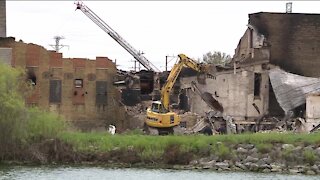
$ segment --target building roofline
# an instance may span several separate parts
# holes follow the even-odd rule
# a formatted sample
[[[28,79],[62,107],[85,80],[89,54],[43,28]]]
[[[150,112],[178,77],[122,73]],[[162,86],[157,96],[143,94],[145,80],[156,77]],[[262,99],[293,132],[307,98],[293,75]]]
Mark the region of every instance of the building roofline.
[[[260,11],[262,12],[250,13],[249,16],[251,15],[260,14],[272,14],[283,15],[287,14],[294,15],[319,15],[320,17],[320,14],[318,13],[292,13],[278,12],[266,12]]]

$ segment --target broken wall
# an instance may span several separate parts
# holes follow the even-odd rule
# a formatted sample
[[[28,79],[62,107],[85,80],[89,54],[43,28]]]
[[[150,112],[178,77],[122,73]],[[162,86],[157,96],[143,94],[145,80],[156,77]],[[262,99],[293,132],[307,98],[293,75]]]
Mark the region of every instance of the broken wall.
[[[266,37],[267,43],[271,45],[271,54],[270,63],[276,65],[289,72],[304,76],[319,77],[320,73],[318,69],[320,65],[320,50],[319,52],[320,44],[320,14],[310,14],[288,13],[273,13],[261,12],[259,13],[249,14],[249,23],[256,28],[258,32]]]
[[[28,44],[21,42],[17,42],[12,38],[0,39],[0,47],[12,48],[12,59],[11,63],[13,67],[21,67],[27,69],[27,78],[34,83],[34,89],[31,95],[26,98],[26,104],[30,106],[37,106],[60,114],[70,121],[77,127],[84,130],[89,130],[92,128],[104,128],[105,125],[114,124],[119,130],[123,125],[124,114],[120,112],[120,107],[118,102],[120,98],[120,94],[113,86],[113,78],[116,73],[116,68],[114,63],[109,59],[105,57],[98,57],[94,60],[79,58],[63,58],[61,53],[57,53],[53,51],[49,51],[42,47],[34,44]]]
[[[309,94],[306,98],[306,121],[303,125],[305,128],[306,132],[310,132],[313,128],[320,124],[320,108],[319,110],[320,104],[320,95],[318,94]]]
[[[204,85],[197,83],[199,88],[212,94],[215,99],[221,103],[224,109],[224,114],[231,116],[237,120],[252,119],[268,114],[268,100],[269,83],[268,72],[262,68],[262,64],[259,65],[251,66],[244,69],[239,69],[235,71],[228,71],[218,72],[214,77],[206,79],[206,84]],[[187,89],[187,95],[191,113],[192,112],[203,115],[211,109],[201,98],[201,97],[194,92],[191,87],[191,81],[197,82],[197,76],[191,77],[184,77],[180,79],[181,89]]]

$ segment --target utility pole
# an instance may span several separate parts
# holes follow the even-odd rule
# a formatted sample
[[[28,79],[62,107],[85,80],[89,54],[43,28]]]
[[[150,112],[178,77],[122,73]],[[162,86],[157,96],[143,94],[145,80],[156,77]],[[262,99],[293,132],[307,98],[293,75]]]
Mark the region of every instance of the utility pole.
[[[129,68],[133,68],[134,72],[138,72],[136,71],[137,69],[137,60],[133,59],[132,61],[132,59],[129,61],[134,62],[134,66]],[[140,64],[139,62],[138,64]]]
[[[177,56],[172,56],[174,55],[170,56],[166,55],[165,64],[165,71],[169,71],[167,69],[168,63],[173,59],[171,59],[168,61],[169,56],[170,57],[174,58]]]
[[[69,45],[64,45],[60,44],[60,40],[65,39],[63,36],[54,36],[53,40],[54,38],[55,40],[55,44],[53,45],[49,45],[54,48],[54,50],[58,53],[60,49],[61,49],[66,46],[69,48]]]

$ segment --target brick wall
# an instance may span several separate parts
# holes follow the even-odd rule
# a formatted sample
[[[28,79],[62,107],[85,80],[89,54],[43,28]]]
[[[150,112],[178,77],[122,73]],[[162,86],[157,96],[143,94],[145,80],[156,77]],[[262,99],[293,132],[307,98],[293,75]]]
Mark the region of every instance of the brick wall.
[[[271,52],[271,57],[270,61],[271,63],[279,66],[285,70],[294,73],[306,76],[318,77],[320,74],[318,67],[320,67],[320,14],[304,14],[288,13],[290,14],[282,13],[257,13],[249,15],[249,23],[257,27],[260,33],[264,34],[271,47],[270,54]]]
[[[80,128],[89,130],[91,128],[102,127],[109,124],[115,124],[119,130],[123,124],[123,113],[120,113],[119,100],[119,96],[113,85],[113,78],[116,73],[116,68],[114,63],[106,57],[98,57],[94,60],[79,58],[62,58],[62,54],[53,51],[49,51],[42,47],[34,44],[28,44],[21,42],[16,42],[14,38],[0,38],[0,47],[12,48],[12,66],[26,68],[28,77],[35,77],[36,81],[33,92],[30,96],[26,98],[27,105],[36,105],[42,108],[57,112],[62,115],[68,120],[74,122],[75,126]],[[97,81],[102,81],[107,83],[106,96],[106,101],[103,106],[97,106],[96,91]],[[59,101],[51,92],[56,90],[61,88],[61,97]],[[57,80],[61,82],[61,86],[52,89],[52,80]],[[82,86],[76,86],[75,80],[82,80]]]

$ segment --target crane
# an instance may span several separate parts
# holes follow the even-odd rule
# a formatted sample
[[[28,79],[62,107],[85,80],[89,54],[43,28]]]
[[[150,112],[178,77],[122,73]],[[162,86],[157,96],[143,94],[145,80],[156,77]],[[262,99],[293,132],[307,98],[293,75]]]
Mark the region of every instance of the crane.
[[[82,11],[85,15],[97,25],[104,31],[108,34],[128,52],[141,64],[149,71],[160,72],[160,70],[155,66],[145,57],[137,50],[132,46],[114,30],[96,14],[88,7],[87,6],[83,4],[83,2],[78,1],[74,4],[76,4],[76,10],[78,9]]]
[[[210,65],[198,63],[192,59],[183,54],[178,54],[179,60],[173,67],[168,77],[166,82],[161,90],[161,100],[152,102],[151,106],[147,110],[147,116],[145,120],[145,127],[148,127],[148,130],[151,130],[151,128],[157,129],[159,134],[164,134],[173,133],[173,128],[180,124],[180,116],[174,112],[170,111],[170,94],[173,87],[181,71],[184,66],[188,67],[200,73],[210,74],[214,74],[214,70]],[[200,96],[208,103],[213,104],[209,107],[212,107],[219,111],[223,111],[223,108],[219,102],[215,101],[213,97],[209,97],[208,93]]]

